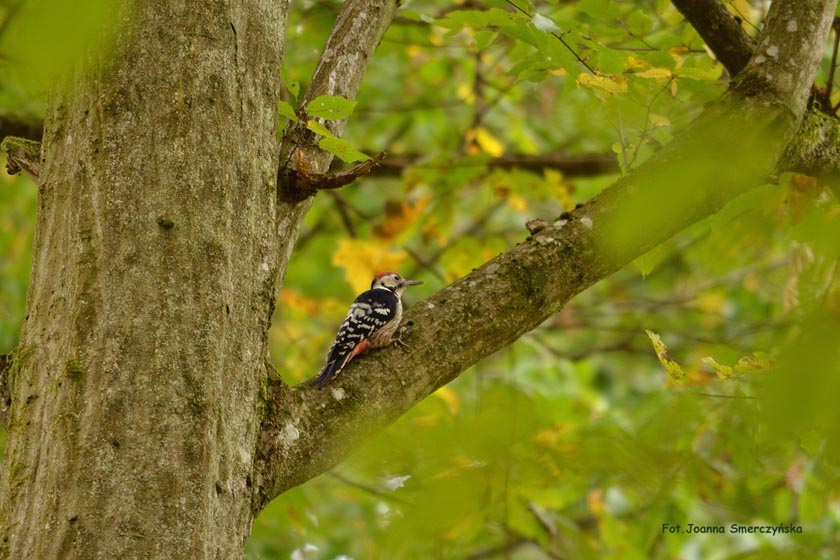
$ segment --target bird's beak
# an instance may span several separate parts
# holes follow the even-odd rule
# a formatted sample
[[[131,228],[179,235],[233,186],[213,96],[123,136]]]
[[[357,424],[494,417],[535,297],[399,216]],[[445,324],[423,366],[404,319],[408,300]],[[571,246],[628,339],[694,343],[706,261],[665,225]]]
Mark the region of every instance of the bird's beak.
[[[413,280],[406,280],[405,283],[406,286],[410,286],[423,284],[423,281]]]

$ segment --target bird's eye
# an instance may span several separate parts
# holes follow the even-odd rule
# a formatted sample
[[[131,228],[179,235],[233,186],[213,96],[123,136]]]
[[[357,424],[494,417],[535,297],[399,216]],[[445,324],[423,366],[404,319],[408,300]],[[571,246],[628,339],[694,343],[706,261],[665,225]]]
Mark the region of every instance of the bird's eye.
[[[401,280],[401,279],[400,275],[396,274],[394,276],[395,280]]]

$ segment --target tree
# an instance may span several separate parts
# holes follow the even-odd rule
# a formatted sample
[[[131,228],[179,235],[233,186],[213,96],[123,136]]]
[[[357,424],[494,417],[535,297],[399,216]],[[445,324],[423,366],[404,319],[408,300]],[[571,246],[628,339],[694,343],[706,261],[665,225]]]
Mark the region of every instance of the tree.
[[[239,557],[255,516],[275,497],[332,467],[358,445],[475,363],[537,327],[580,292],[777,173],[777,168],[829,174],[837,123],[808,101],[835,9],[834,1],[775,1],[750,57],[744,40],[735,58],[722,58],[735,78],[719,100],[642,164],[632,167],[608,189],[569,214],[531,225],[532,237],[434,294],[407,312],[406,348],[392,348],[354,362],[330,390],[288,386],[268,363],[268,331],[277,296],[304,220],[318,190],[330,189],[371,169],[365,162],[341,175],[329,172],[334,153],[354,159],[354,150],[339,141],[347,119],[312,116],[343,106],[333,96],[354,100],[373,53],[398,10],[395,1],[349,1],[342,7],[310,83],[277,148],[278,115],[287,3],[185,6],[178,2],[142,3],[120,14],[125,27],[109,60],[55,93],[48,105],[39,159],[19,143],[6,142],[9,160],[34,174],[39,185],[38,218],[26,315],[17,349],[2,362],[3,421],[8,433],[0,506],[4,558],[143,557]],[[571,59],[560,34],[544,21],[512,11],[490,10],[444,17],[444,25],[497,28],[520,41],[533,41],[544,62],[556,57],[577,73],[579,83],[608,90],[620,83],[607,76],[583,71],[589,63]],[[706,25],[699,14],[693,22],[712,38],[737,31]],[[651,228],[630,227],[642,214]]]

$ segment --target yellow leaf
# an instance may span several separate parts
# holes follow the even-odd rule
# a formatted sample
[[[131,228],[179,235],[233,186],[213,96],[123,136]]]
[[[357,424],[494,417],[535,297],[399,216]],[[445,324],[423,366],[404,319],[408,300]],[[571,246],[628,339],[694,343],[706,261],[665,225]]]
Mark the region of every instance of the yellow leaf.
[[[527,201],[523,198],[519,196],[514,194],[510,194],[507,198],[508,205],[514,210],[519,212],[523,212],[527,210],[528,206]]]
[[[625,63],[625,68],[629,70],[639,69],[644,68],[649,68],[650,64],[646,61],[637,59],[634,55],[631,55],[626,58]]]
[[[577,83],[583,87],[600,90],[609,93],[625,93],[628,89],[627,83],[623,78],[615,76],[614,77],[581,73],[577,79]]]
[[[587,504],[591,512],[597,517],[603,515],[606,511],[605,505],[603,500],[604,492],[602,489],[592,489],[587,495]]]
[[[677,80],[672,80],[670,83],[670,92],[672,96],[672,97],[676,97],[678,87],[678,83]]]
[[[454,391],[447,386],[443,386],[432,394],[434,396],[440,399],[445,403],[450,414],[455,415],[460,411],[461,405],[460,399]]]
[[[414,44],[407,46],[406,52],[410,59],[415,59],[421,57],[423,53],[423,49],[419,45]]]
[[[333,253],[331,261],[334,266],[339,266],[345,270],[345,278],[357,294],[369,289],[374,274],[385,271],[397,271],[406,259],[408,254],[404,251],[391,251],[380,242],[373,240],[347,239],[339,239],[337,250]]]
[[[750,4],[748,0],[727,0],[724,5],[730,13],[740,18],[742,28],[746,31],[750,31]]]
[[[733,371],[732,367],[724,365],[719,364],[711,357],[705,357],[701,359],[701,362],[709,366],[714,369],[720,379],[727,379],[735,376],[735,372]]]
[[[567,426],[557,422],[555,425],[538,431],[535,436],[535,440],[539,443],[549,446],[556,446],[560,440],[561,436],[567,431]]]
[[[656,353],[658,359],[665,369],[671,379],[678,382],[684,382],[686,379],[686,375],[678,363],[668,358],[667,352],[667,348],[659,335],[647,329],[646,332],[651,341]]]
[[[418,198],[413,204],[403,201],[387,201],[385,207],[385,219],[380,223],[374,226],[374,235],[381,238],[388,239],[392,239],[396,237],[414,223],[415,223],[431,200],[431,196],[426,195]]]
[[[504,148],[501,142],[484,127],[478,127],[475,131],[475,137],[476,141],[483,151],[495,157],[500,157],[504,152]]]
[[[684,62],[684,58],[680,55],[688,51],[684,46],[670,49],[669,53],[675,62],[675,68],[677,69],[681,68]]]
[[[667,116],[650,113],[649,118],[651,123],[657,126],[670,126],[670,121]]]
[[[838,103],[840,103],[840,90],[837,90],[832,93],[830,101],[832,106],[837,106]]]
[[[436,218],[430,217],[425,220],[422,230],[423,240],[428,243],[435,242],[442,246],[448,245],[449,237],[447,228],[442,228]]]
[[[776,361],[770,356],[763,352],[755,352],[749,356],[742,357],[734,366],[735,371],[742,374],[755,373],[764,373],[773,367]]]
[[[634,73],[634,76],[645,78],[649,78],[663,80],[669,80],[672,78],[672,74],[670,70],[666,68],[654,67],[643,71]]]
[[[301,311],[310,316],[317,316],[320,312],[319,300],[306,297],[296,290],[287,288],[281,291],[280,296],[281,305],[295,311]]]
[[[411,420],[411,424],[418,427],[423,428],[432,428],[436,426],[439,422],[439,417],[434,415],[425,415],[416,417]]]
[[[773,366],[775,361],[768,354],[761,352],[754,352],[753,354],[743,357],[735,364],[734,368],[729,366],[719,364],[711,357],[704,357],[701,361],[715,370],[719,378],[726,379],[740,377],[753,373],[764,373]]]
[[[463,83],[458,86],[456,93],[457,97],[465,101],[470,104],[473,103],[475,98],[474,95],[473,87],[471,83]]]
[[[710,315],[718,315],[722,312],[725,302],[725,298],[722,292],[707,291],[700,294],[692,300],[692,305],[698,309]]]
[[[574,191],[574,185],[564,180],[563,174],[556,170],[546,168],[544,171],[544,177],[546,182],[551,188],[555,198],[563,207],[566,211],[570,211],[574,209],[576,205],[573,195]]]

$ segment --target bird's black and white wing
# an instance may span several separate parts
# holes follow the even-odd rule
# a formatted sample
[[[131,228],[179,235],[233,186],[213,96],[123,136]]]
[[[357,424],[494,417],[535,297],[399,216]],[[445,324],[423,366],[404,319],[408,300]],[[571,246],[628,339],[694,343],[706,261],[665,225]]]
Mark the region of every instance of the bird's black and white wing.
[[[389,290],[381,289],[373,289],[365,292],[356,298],[343,322],[331,347],[324,367],[312,383],[322,387],[335,377],[356,353],[354,352],[364,341],[368,340],[379,330],[398,318],[400,306],[399,297]]]

